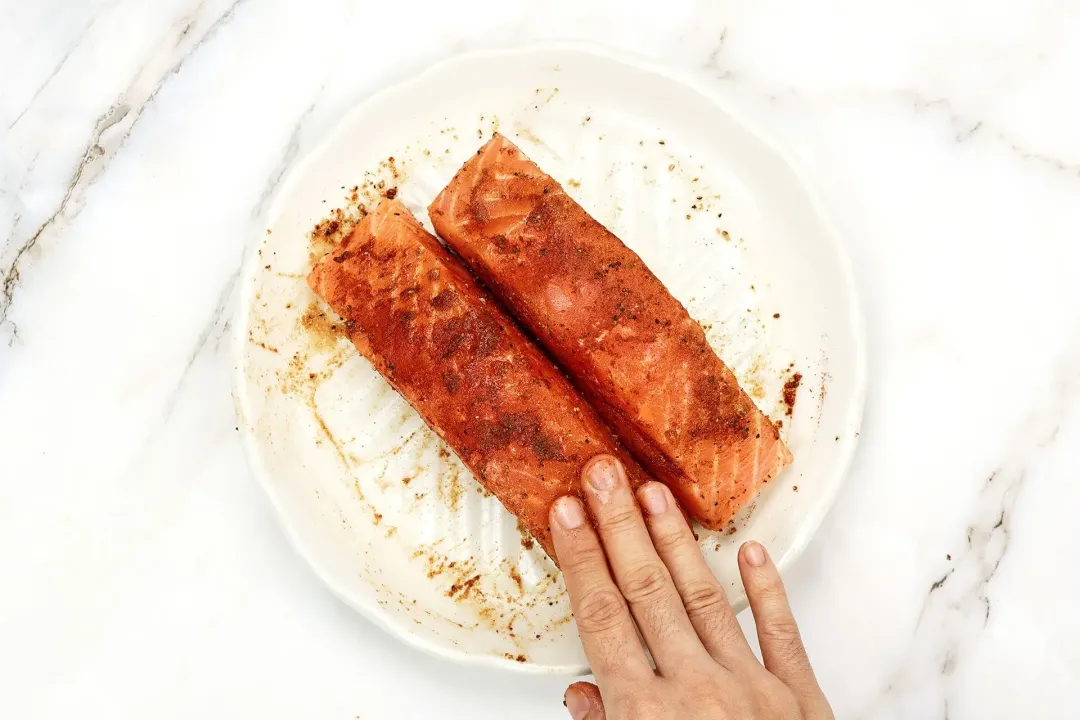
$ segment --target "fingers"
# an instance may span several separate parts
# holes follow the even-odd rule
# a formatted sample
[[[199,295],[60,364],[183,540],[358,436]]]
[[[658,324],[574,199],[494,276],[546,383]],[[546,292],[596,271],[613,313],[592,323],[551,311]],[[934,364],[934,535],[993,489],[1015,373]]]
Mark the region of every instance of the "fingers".
[[[709,654],[728,669],[734,669],[739,663],[757,663],[723,590],[705,561],[691,530],[668,488],[657,482],[650,482],[639,488],[637,495],[645,513],[647,527],[659,556],[668,569],[695,631]]]
[[[607,720],[599,689],[594,684],[585,682],[576,682],[569,686],[564,696],[564,702],[573,720]]]
[[[668,570],[656,552],[621,463],[612,456],[602,455],[594,458],[583,468],[583,485],[604,546],[613,576],[661,673],[689,660],[708,657],[691,623]]]
[[[653,679],[653,672],[637,636],[632,619],[622,595],[612,579],[599,539],[588,521],[581,501],[574,497],[562,497],[553,505],[549,520],[556,551],[570,598],[573,613],[586,655],[595,676],[601,684],[618,684],[642,682]]]
[[[809,662],[778,571],[762,545],[752,541],[744,544],[739,551],[739,567],[754,617],[764,666],[805,701],[816,707],[817,699],[824,700]]]

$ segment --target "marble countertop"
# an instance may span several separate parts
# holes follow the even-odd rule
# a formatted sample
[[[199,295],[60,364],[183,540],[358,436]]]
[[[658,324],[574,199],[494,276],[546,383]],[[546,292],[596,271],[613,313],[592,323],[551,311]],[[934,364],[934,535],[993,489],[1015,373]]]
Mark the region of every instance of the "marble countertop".
[[[485,674],[427,657],[395,641],[334,599],[287,544],[266,498],[249,475],[234,427],[227,340],[241,257],[279,180],[360,98],[437,60],[463,50],[559,38],[600,42],[697,71],[802,157],[847,236],[870,329],[870,392],[857,460],[839,499],[807,552],[786,577],[812,660],[840,718],[1071,718],[1080,716],[1079,546],[1074,540],[1080,481],[1073,453],[1080,442],[1080,3],[1043,0],[867,2],[691,1],[370,3],[347,0],[18,0],[0,3],[0,614],[0,717],[561,718],[564,679]]]

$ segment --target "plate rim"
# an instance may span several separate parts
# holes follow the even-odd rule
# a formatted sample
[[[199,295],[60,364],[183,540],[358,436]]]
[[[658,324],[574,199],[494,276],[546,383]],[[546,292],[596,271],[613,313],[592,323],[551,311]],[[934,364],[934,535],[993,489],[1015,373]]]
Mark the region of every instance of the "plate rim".
[[[235,415],[248,468],[268,497],[289,543],[335,596],[388,634],[427,654],[465,666],[513,671],[518,674],[578,676],[590,673],[588,665],[556,665],[519,662],[500,657],[470,653],[416,634],[409,626],[391,620],[377,602],[366,603],[353,598],[333,578],[301,536],[270,481],[253,428],[245,412],[248,405],[245,356],[247,334],[259,242],[271,219],[280,215],[280,206],[316,157],[320,157],[367,107],[396,94],[407,93],[428,77],[462,63],[511,56],[564,52],[591,55],[659,76],[695,91],[724,113],[744,131],[758,139],[788,167],[822,223],[844,283],[848,305],[848,325],[854,345],[853,370],[853,391],[846,424],[853,432],[841,440],[835,478],[825,490],[826,500],[811,510],[802,530],[775,564],[782,574],[806,549],[832,507],[850,471],[859,438],[867,394],[867,331],[852,263],[844,237],[798,155],[778,141],[733,99],[709,85],[703,73],[600,44],[578,41],[545,41],[512,46],[491,46],[448,55],[403,78],[388,77],[380,88],[358,100],[327,132],[323,139],[292,164],[255,226],[256,240],[248,250],[241,266],[231,353],[233,364],[231,379]],[[746,607],[745,599],[734,604],[738,613]]]

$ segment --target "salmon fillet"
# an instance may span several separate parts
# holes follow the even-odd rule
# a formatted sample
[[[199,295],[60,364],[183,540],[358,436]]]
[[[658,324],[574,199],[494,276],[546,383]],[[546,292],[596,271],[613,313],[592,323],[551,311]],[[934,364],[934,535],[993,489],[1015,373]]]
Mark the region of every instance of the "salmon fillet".
[[[710,347],[702,329],[635,253],[592,217],[505,137],[497,134],[469,160],[428,208],[435,230],[557,360],[649,472],[669,486],[686,511],[707,528],[720,529],[792,460],[774,425],[741,389],[735,377]]]
[[[312,269],[307,284],[342,317],[350,340],[463,461],[479,481],[517,517],[552,558],[556,559],[548,527],[548,508],[560,495],[580,494],[579,475],[588,458],[601,453],[616,454],[625,464],[633,485],[641,484],[646,475],[572,384],[530,340],[466,269],[397,200],[385,200],[360,222],[350,236]]]

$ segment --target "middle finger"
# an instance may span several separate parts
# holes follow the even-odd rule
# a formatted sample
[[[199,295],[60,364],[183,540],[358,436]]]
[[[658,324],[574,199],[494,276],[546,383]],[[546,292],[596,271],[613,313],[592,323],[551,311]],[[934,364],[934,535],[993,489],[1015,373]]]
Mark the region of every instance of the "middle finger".
[[[710,659],[690,621],[668,570],[656,552],[621,464],[613,456],[601,455],[588,462],[583,470],[583,484],[617,585],[626,599],[632,614],[660,672],[689,658]]]

